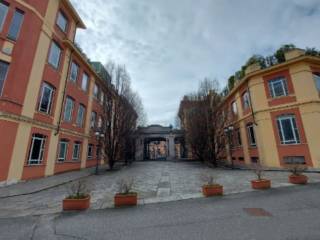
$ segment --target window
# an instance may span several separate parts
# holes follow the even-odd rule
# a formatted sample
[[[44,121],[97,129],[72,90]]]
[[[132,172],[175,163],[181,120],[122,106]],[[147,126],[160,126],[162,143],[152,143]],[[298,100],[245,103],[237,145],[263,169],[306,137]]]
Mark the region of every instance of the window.
[[[8,5],[4,4],[6,3],[0,2],[0,31],[2,31],[3,26],[7,15],[8,9]]]
[[[88,155],[87,153],[88,159],[92,159],[93,157],[93,146],[94,145],[90,144],[88,146]]]
[[[44,151],[45,147],[46,136],[39,134],[33,134],[32,137],[31,145],[29,153],[28,164],[30,165],[34,165],[41,164],[41,163],[43,160]]]
[[[278,117],[277,121],[278,129],[280,137],[281,144],[296,144],[300,143],[300,139],[299,134],[296,123],[296,120],[294,115],[288,115],[284,116]]]
[[[92,112],[91,114],[91,118],[90,127],[93,128],[96,126],[97,113],[96,112]]]
[[[95,83],[94,88],[94,92],[93,93],[94,97],[98,98],[99,89],[97,85]]]
[[[100,127],[101,129],[103,122],[102,123],[102,118],[100,115],[98,119],[98,125],[97,123],[99,129]]]
[[[232,111],[234,115],[237,115],[238,111],[237,112],[237,107],[236,102],[232,102],[231,109],[232,107]]]
[[[85,72],[82,77],[82,82],[81,86],[84,91],[87,91],[88,87],[89,77]]]
[[[319,92],[320,90],[320,73],[314,73],[314,77],[317,89],[318,89]]]
[[[55,68],[58,69],[61,55],[61,49],[58,45],[57,43],[53,42],[52,42],[49,55],[49,60],[48,60],[51,65]]]
[[[17,40],[22,24],[24,16],[24,13],[22,11],[16,10],[12,19],[12,20],[8,34],[8,38],[12,40]]]
[[[248,109],[249,108],[251,104],[250,101],[250,97],[248,92],[246,91],[243,95],[243,97],[242,95],[243,101],[244,109]]]
[[[100,102],[102,106],[104,102],[104,94],[101,90],[100,98]]]
[[[64,162],[66,160],[67,154],[68,144],[68,140],[63,139],[63,141],[62,139],[59,143],[59,148],[58,161],[60,162]]]
[[[70,80],[74,82],[78,81],[77,80],[79,67],[75,62],[72,62],[71,67]]]
[[[85,109],[84,105],[80,104],[79,107],[77,116],[76,123],[78,127],[82,127],[83,125],[84,119]]]
[[[287,156],[283,158],[284,163],[287,164],[306,164],[305,157],[303,156]]]
[[[2,90],[4,85],[5,79],[6,79],[9,66],[9,64],[5,62],[1,61],[0,62],[0,95],[2,94]]]
[[[247,127],[249,142],[250,145],[252,146],[256,146],[256,141],[254,129],[254,125],[252,124],[248,124]]]
[[[39,106],[39,111],[44,113],[49,114],[51,109],[52,101],[54,90],[49,84],[45,83],[44,82],[42,89],[42,91]]]
[[[274,98],[283,96],[287,96],[288,94],[287,82],[285,78],[281,77],[269,81],[269,85],[270,93],[273,99]]]
[[[57,23],[56,23],[60,29],[64,32],[66,32],[68,23],[68,21],[64,14],[60,11],[59,11],[57,19]]]
[[[254,163],[258,163],[259,162],[259,158],[257,157],[251,157],[251,162]]]
[[[74,146],[73,147],[73,151],[72,160],[77,161],[79,160],[80,156],[81,143],[79,142],[75,142]]]
[[[240,157],[239,156],[238,161],[244,161],[244,157]]]
[[[74,103],[73,99],[72,99],[69,97],[66,98],[64,113],[64,121],[71,122],[72,118],[73,109],[74,107]]]

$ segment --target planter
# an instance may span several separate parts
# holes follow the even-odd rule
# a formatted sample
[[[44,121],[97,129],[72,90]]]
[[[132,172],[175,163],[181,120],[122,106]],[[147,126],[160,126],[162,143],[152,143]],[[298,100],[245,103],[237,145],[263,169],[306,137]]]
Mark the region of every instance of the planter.
[[[69,210],[85,210],[89,208],[90,206],[90,196],[85,197],[87,198],[79,199],[69,199],[67,198],[63,200],[63,209],[64,211]]]
[[[223,195],[223,186],[218,184],[213,184],[215,185],[206,185],[202,186],[202,191],[204,196],[206,197],[215,196],[219,196]]]
[[[114,198],[114,203],[115,207],[128,206],[133,206],[137,205],[137,193],[131,193],[129,194],[116,194]]]
[[[271,181],[266,179],[262,179],[260,180],[253,180],[251,181],[251,185],[253,189],[269,189],[271,186]]]
[[[293,184],[307,184],[308,180],[308,177],[304,175],[290,175],[289,178],[289,182]]]

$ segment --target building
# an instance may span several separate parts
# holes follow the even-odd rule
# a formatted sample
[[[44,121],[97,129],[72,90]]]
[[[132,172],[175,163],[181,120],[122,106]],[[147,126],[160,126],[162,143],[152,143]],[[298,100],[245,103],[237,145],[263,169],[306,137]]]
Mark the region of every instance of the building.
[[[98,131],[103,124],[103,107],[110,89],[110,80],[106,72],[99,64],[91,65],[85,56],[74,43],[75,35],[78,28],[84,29],[85,25],[71,4],[68,0],[9,0],[0,2],[0,138],[1,149],[0,154],[0,182],[11,182],[53,175],[59,173],[93,166],[104,161],[101,140],[102,135]]]
[[[221,116],[229,115],[225,125],[225,133],[230,136],[226,157],[231,162],[237,165],[249,164],[258,162],[265,166],[272,168],[282,167],[287,163],[297,162],[304,163],[312,168],[320,168],[320,130],[318,126],[320,122],[320,58],[306,55],[304,51],[299,49],[294,49],[285,54],[286,61],[282,63],[263,69],[257,64],[251,65],[247,68],[245,77],[236,83],[235,87],[225,98],[221,107]]]

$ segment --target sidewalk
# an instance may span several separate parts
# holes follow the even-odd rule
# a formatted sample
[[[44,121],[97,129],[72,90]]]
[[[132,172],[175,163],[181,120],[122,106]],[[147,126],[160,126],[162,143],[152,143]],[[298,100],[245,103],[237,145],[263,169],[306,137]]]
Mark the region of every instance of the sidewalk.
[[[23,195],[26,195],[39,192],[65,184],[79,179],[87,177],[95,173],[95,167],[91,167],[93,168],[88,168],[76,171],[68,172],[48,177],[44,178],[37,179],[24,182],[20,182],[12,185],[0,187],[0,199],[6,198]],[[104,165],[99,167],[100,171],[106,170],[108,166]]]

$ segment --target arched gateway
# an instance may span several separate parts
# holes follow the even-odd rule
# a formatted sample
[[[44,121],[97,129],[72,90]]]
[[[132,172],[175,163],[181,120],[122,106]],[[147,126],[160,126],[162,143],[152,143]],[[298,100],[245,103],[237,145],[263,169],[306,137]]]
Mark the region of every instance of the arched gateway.
[[[135,160],[168,160],[184,158],[188,155],[187,154],[185,146],[184,135],[182,130],[173,129],[172,127],[164,127],[160,125],[151,125],[147,127],[139,127],[136,133],[136,143]]]

